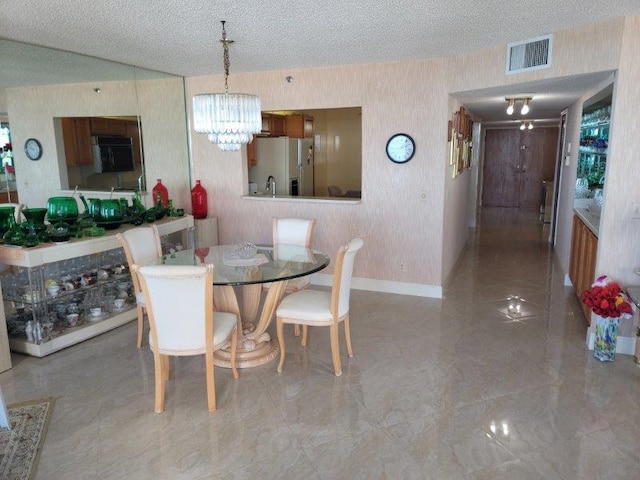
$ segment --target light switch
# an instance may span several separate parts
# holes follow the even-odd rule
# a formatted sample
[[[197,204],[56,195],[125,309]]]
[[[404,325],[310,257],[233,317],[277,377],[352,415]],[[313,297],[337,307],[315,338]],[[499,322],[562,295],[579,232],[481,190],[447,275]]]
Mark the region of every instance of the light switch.
[[[569,166],[570,164],[571,157],[570,155],[566,155],[565,158],[565,166]]]

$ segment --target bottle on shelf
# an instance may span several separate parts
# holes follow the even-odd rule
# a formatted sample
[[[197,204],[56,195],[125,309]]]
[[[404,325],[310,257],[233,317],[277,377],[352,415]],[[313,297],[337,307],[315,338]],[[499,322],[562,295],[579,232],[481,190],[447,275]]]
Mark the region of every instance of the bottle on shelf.
[[[208,213],[207,191],[201,184],[201,180],[196,180],[196,184],[191,191],[192,213],[195,219],[203,219],[207,217]]]
[[[153,187],[152,192],[152,196],[154,203],[160,194],[161,198],[163,208],[168,208],[168,202],[169,198],[168,189],[162,183],[161,179],[157,179],[157,184]]]

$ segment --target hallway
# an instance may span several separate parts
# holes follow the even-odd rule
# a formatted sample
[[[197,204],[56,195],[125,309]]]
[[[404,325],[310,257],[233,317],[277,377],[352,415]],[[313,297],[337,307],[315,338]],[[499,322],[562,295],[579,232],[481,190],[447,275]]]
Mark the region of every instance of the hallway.
[[[536,212],[513,209],[485,209],[441,300],[353,290],[351,314],[354,358],[348,359],[343,347],[343,377],[333,376],[328,331],[310,331],[310,346],[301,348],[286,328],[288,351],[283,373],[276,373],[276,362],[243,371],[235,382],[227,369],[216,369],[217,412],[207,413],[203,363],[200,358],[179,358],[166,389],[165,414],[153,414],[153,361],[149,348],[135,349],[135,322],[43,359],[13,354],[14,368],[0,375],[0,382],[8,404],[53,395],[57,398],[36,478],[45,480],[70,479],[272,479],[337,480],[341,479],[526,480],[638,480],[640,473],[640,368],[625,354],[609,364],[598,363],[585,348],[586,325],[574,293],[563,285],[563,275],[553,258]]]

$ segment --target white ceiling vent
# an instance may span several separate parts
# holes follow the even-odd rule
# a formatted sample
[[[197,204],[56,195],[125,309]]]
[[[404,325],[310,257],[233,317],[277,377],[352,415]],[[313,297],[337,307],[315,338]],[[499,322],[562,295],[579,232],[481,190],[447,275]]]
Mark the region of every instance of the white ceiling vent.
[[[516,42],[508,44],[507,57],[506,73],[517,73],[529,71],[537,69],[550,67],[551,63],[552,35],[549,35],[532,39],[521,42]]]

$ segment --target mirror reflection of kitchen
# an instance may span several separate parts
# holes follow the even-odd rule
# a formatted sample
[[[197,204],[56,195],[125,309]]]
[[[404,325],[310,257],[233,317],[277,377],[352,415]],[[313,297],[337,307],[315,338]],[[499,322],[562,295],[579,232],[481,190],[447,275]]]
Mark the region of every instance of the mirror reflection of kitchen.
[[[9,123],[3,119],[0,120],[0,203],[18,203],[17,191],[14,172],[13,153]]]
[[[62,188],[76,188],[89,190],[138,190],[142,191],[146,190],[144,175],[143,149],[141,138],[141,126],[137,117],[65,117],[56,119],[60,126],[61,135],[58,136],[58,144],[63,146],[66,165],[66,178],[61,179]]]

